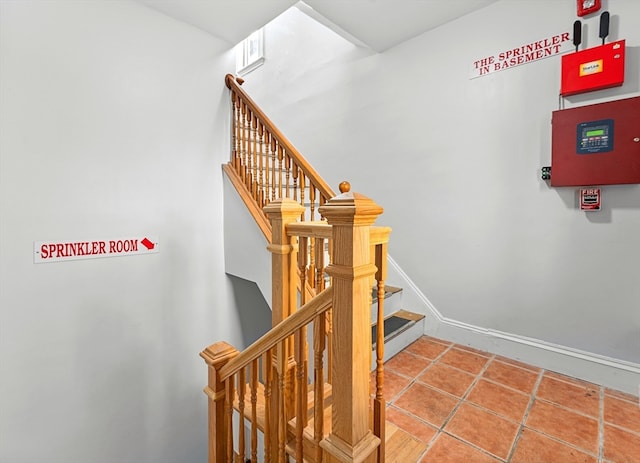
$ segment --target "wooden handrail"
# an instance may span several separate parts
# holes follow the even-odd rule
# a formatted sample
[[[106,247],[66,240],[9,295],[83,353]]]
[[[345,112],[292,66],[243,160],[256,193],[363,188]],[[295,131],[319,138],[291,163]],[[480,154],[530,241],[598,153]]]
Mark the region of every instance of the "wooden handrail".
[[[220,380],[224,381],[244,368],[259,357],[285,339],[293,335],[296,331],[310,323],[314,318],[330,309],[332,300],[332,288],[330,287],[323,291],[293,314],[281,322],[247,348],[232,360],[227,363],[220,371]]]
[[[235,94],[239,96],[244,104],[248,106],[264,127],[278,142],[296,162],[298,166],[313,183],[323,196],[328,199],[334,197],[335,193],[331,188],[285,136],[281,132],[251,98],[241,87],[241,83],[231,74],[227,74],[225,77],[226,86]]]
[[[287,235],[290,236],[330,239],[332,235],[332,230],[330,225],[325,221],[306,221],[304,222],[299,222],[288,224],[287,231]]]

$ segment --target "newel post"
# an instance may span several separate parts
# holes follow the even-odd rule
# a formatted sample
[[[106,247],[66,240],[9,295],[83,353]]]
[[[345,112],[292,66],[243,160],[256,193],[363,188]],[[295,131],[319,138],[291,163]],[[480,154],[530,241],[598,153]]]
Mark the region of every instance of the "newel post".
[[[333,250],[332,261],[326,270],[332,278],[333,294],[333,325],[332,348],[334,354],[332,366],[333,393],[332,432],[320,443],[328,455],[328,462],[355,463],[374,460],[380,441],[371,431],[369,423],[369,377],[371,344],[370,307],[371,279],[377,270],[370,258],[370,227],[384,210],[372,200],[360,194],[350,192],[349,183],[343,182],[340,186],[341,193],[318,209],[332,227]]]
[[[238,355],[238,351],[226,342],[219,342],[206,348],[200,355],[204,359],[208,366],[208,384],[204,390],[209,399],[208,402],[208,438],[209,442],[208,455],[208,463],[223,463],[227,462],[227,450],[228,438],[231,432],[227,427],[227,413],[225,401],[225,386],[224,381],[221,381],[219,374],[220,369],[224,366],[232,359]]]
[[[272,242],[266,247],[272,254],[272,326],[276,325],[290,315],[295,305],[297,289],[294,277],[294,270],[297,269],[295,259],[295,238],[286,235],[286,226],[290,223],[297,221],[305,208],[297,202],[288,198],[281,198],[266,205],[263,210],[271,222],[272,230]]]
[[[276,325],[291,315],[296,306],[297,294],[297,261],[296,257],[297,245],[296,238],[287,236],[286,229],[288,224],[297,221],[305,208],[295,201],[289,198],[280,198],[266,205],[263,210],[271,222],[272,232],[272,242],[266,247],[272,254],[272,327]],[[295,410],[294,383],[294,361],[293,338],[286,343],[279,343],[274,361],[274,373],[270,390],[279,392],[271,394],[271,408],[274,412],[271,416],[270,428],[274,431],[271,436],[272,461],[276,461],[280,444],[284,446],[284,436],[281,443],[277,435],[285,436],[286,432],[286,424],[293,416]]]

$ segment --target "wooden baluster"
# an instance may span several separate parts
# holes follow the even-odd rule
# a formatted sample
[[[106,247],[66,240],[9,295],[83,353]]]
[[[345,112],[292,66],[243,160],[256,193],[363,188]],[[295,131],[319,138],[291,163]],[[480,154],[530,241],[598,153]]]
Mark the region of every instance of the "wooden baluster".
[[[342,193],[323,205],[320,212],[332,227],[333,253],[327,272],[332,276],[334,331],[331,348],[337,354],[333,360],[333,409],[338,412],[333,413],[331,433],[321,441],[322,447],[332,456],[331,461],[338,461],[334,454],[346,457],[338,459],[344,463],[368,461],[371,456],[376,454],[380,441],[372,432],[370,427],[369,404],[369,378],[370,364],[368,355],[362,355],[364,346],[371,346],[369,295],[371,291],[370,279],[376,272],[376,267],[370,260],[370,228],[383,210],[374,201],[359,194],[349,192],[348,184],[341,185]]]
[[[291,163],[291,159],[288,153],[285,152],[284,162],[286,179],[285,196],[285,197],[289,198],[293,197],[290,194],[290,177]]]
[[[279,165],[278,186],[278,197],[281,198],[283,197],[283,171],[284,167],[283,164],[284,156],[284,152],[283,148],[279,143],[277,152]]]
[[[306,208],[305,203],[304,204],[305,199],[306,177],[303,171],[300,171],[300,203],[303,208],[300,219],[301,221],[305,221],[305,216]]]
[[[310,208],[310,215],[309,220],[314,222],[315,218],[315,209],[316,193],[316,189],[314,185],[310,183],[309,192],[310,198],[309,196]]]
[[[273,443],[274,441],[273,437],[275,433],[273,432],[272,421],[272,397],[273,375],[273,362],[274,350],[270,348],[263,356],[263,370],[264,392],[265,415],[264,424],[264,463],[271,463],[274,449]]]
[[[259,196],[258,203],[260,207],[264,207],[265,203],[265,195],[264,191],[265,183],[264,175],[265,167],[264,139],[264,127],[262,123],[259,123],[258,127],[259,145],[259,165],[260,173],[259,177],[258,196]]]
[[[331,346],[333,337],[333,313],[332,308],[326,312],[326,325],[327,341],[327,345]],[[332,385],[332,377],[333,353],[331,349],[327,349],[327,361],[326,368],[327,382]],[[333,240],[329,238],[328,242],[329,260],[329,265],[331,261],[331,256],[333,256]],[[329,274],[329,284],[332,285],[332,279]]]
[[[326,312],[326,321],[327,343],[330,347],[333,342],[333,313],[332,308]],[[327,384],[333,384],[332,378],[333,366],[333,353],[332,349],[327,349],[327,363],[326,368]]]
[[[252,179],[252,195],[254,199],[259,205],[258,187],[259,181],[258,162],[257,137],[257,116],[253,115],[252,120],[251,130],[252,138],[253,172]]]
[[[377,281],[377,293],[378,303],[377,326],[376,353],[376,392],[374,402],[374,433],[380,440],[380,446],[378,449],[378,463],[384,463],[385,459],[385,437],[386,403],[384,396],[384,310],[385,282],[387,272],[387,243],[382,243],[375,246],[375,262],[377,269],[375,277]]]
[[[242,177],[246,186],[248,187],[248,162],[249,164],[248,153],[247,140],[248,136],[247,131],[247,126],[246,122],[247,118],[247,113],[248,109],[246,104],[242,102],[241,107],[241,114],[242,128],[241,135],[242,157],[243,168]]]
[[[315,254],[316,247],[315,245],[317,238],[311,236],[309,246],[309,270],[307,273],[307,284],[312,288],[316,289],[315,294],[319,293],[318,292],[315,285],[316,281],[315,280],[315,265],[316,261]]]
[[[237,166],[236,171],[240,177],[244,180],[244,175],[242,163],[242,119],[241,102],[240,97],[241,96],[237,95],[235,104],[236,110],[236,118],[235,125],[236,139],[237,161]]]
[[[259,363],[257,359],[251,363],[250,378],[251,404],[251,461],[257,463],[258,459],[257,452],[257,442],[258,438],[257,433],[257,393],[259,381],[258,377],[259,369]]]
[[[307,384],[307,365],[306,354],[307,350],[306,333],[306,326],[297,331],[294,337],[295,341],[296,385],[296,442],[296,449],[295,454],[296,462],[303,463],[303,433],[308,419],[307,412],[307,399],[308,395]]]
[[[236,124],[236,107],[235,102],[236,96],[233,90],[230,95],[231,126],[231,163],[234,169],[237,173],[237,147]]]
[[[233,445],[233,404],[235,392],[234,389],[234,377],[225,380],[226,390],[226,397],[225,401],[226,409],[226,425],[229,430],[227,434],[227,448],[226,453],[227,463],[233,463],[234,452]]]
[[[253,136],[252,123],[253,115],[249,107],[247,110],[246,119],[247,135],[246,144],[248,163],[247,167],[248,169],[248,174],[247,189],[251,192],[251,196],[255,199],[253,192],[254,176],[254,155],[252,143]]]
[[[265,183],[265,190],[266,188],[265,197],[265,205],[271,200],[272,182],[272,174],[270,164],[271,159],[272,155],[271,148],[271,140],[270,133],[266,131],[265,127],[265,161],[266,165],[265,172],[266,176]]]
[[[301,284],[300,296],[301,300],[301,305],[303,305],[307,302],[306,277],[307,270],[308,264],[308,247],[309,237],[299,237],[298,242],[298,264],[299,276]]]
[[[239,415],[238,436],[238,453],[240,461],[245,461],[245,425],[244,427],[245,419],[245,403],[246,381],[246,377],[245,368],[242,368],[238,374],[238,383],[237,387],[238,393],[238,411]]]
[[[326,322],[324,312],[316,317],[314,321],[313,350],[314,348],[314,439],[316,450],[315,459],[316,463],[322,463],[323,452],[319,442],[324,438],[324,386],[325,380],[324,376],[323,361],[324,352],[326,348]]]
[[[324,281],[325,254],[325,240],[321,238],[316,238],[315,241],[316,250],[315,251],[315,279],[316,279],[315,283],[316,293],[318,293],[323,290],[325,286]]]
[[[293,198],[296,202],[298,199],[298,183],[297,185],[298,177],[298,166],[292,159],[292,164],[293,192]]]
[[[271,199],[273,202],[276,198],[276,189],[277,185],[276,176],[276,141],[272,134],[271,136],[271,145],[270,143],[271,149],[272,168],[271,185]]]
[[[277,429],[278,441],[278,463],[286,463],[286,455],[285,446],[287,434],[286,431],[287,420],[286,407],[286,397],[287,393],[286,382],[288,365],[287,340],[278,343],[277,347],[276,362],[277,388],[277,399],[278,406],[276,410],[278,417]]]
[[[238,351],[234,348],[225,342],[219,342],[206,348],[200,355],[204,359],[208,366],[208,384],[204,391],[208,398],[208,434],[209,438],[208,455],[208,463],[225,463],[227,460],[227,435],[231,435],[232,430],[226,427],[227,417],[227,408],[231,408],[226,399],[226,383],[220,379],[218,372],[232,359],[238,355]]]

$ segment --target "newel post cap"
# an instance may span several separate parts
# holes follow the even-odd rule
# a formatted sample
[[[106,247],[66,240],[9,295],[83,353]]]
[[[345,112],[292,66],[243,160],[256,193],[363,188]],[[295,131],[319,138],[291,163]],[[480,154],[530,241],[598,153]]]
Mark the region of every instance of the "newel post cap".
[[[332,225],[360,225],[364,226],[373,224],[378,216],[383,213],[383,208],[376,203],[371,199],[359,193],[350,191],[350,185],[347,181],[340,184],[341,194],[336,196],[323,205],[318,209],[320,214]]]
[[[306,209],[296,201],[289,198],[280,198],[275,200],[264,206],[263,210],[267,217],[271,220],[282,217],[298,218]]]
[[[233,358],[239,354],[238,350],[224,341],[220,341],[205,348],[200,354],[207,364],[217,369],[219,368]]]

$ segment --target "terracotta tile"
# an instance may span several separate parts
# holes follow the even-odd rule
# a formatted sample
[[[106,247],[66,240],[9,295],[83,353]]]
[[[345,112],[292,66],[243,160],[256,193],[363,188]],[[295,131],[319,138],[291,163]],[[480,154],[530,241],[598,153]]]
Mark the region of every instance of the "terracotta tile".
[[[528,394],[532,392],[539,374],[535,372],[517,367],[494,359],[484,372],[483,378],[485,378]]]
[[[386,419],[397,426],[425,443],[430,441],[438,431],[437,429],[410,415],[394,407],[389,406],[386,410]]]
[[[458,397],[462,397],[476,377],[475,376],[444,364],[435,363],[416,379],[419,381],[441,390],[449,393]]]
[[[500,460],[494,458],[479,450],[442,432],[427,452],[421,463],[499,463]]]
[[[585,387],[589,387],[595,389],[599,387],[592,383],[581,380],[580,379],[565,375],[551,371],[545,371],[544,376],[548,377],[573,384],[577,386]]]
[[[449,341],[438,338],[431,336],[422,336],[425,338],[430,340],[447,346],[451,346],[453,343]]]
[[[515,366],[517,366],[524,369],[535,372],[540,372],[541,368],[532,365],[516,360],[501,356],[496,356],[495,359],[508,364]]]
[[[605,422],[621,427],[625,428],[630,431],[640,434],[640,406],[636,403],[629,402],[605,395],[604,402],[604,418]]]
[[[394,403],[395,406],[404,410],[433,425],[438,428],[442,426],[447,418],[458,404],[458,400],[450,396],[418,383],[413,383]]]
[[[402,351],[389,360],[385,364],[385,371],[391,370],[397,373],[413,378],[417,377],[425,368],[431,364],[431,360]]]
[[[520,423],[529,404],[530,396],[528,395],[489,381],[481,380],[472,389],[466,400],[488,409],[502,416]]]
[[[425,357],[429,359],[435,359],[446,350],[450,347],[427,337],[421,337],[405,349],[406,351],[414,354],[420,356]]]
[[[493,356],[493,355],[486,351],[478,349],[468,346],[459,344],[455,344],[454,347],[458,349],[468,351],[489,358]]]
[[[564,382],[544,375],[535,396],[596,418],[599,416],[599,389],[587,386],[591,383],[585,383],[582,385]]]
[[[582,452],[574,448],[551,439],[530,429],[524,429],[516,445],[515,451],[511,459],[511,463],[549,463],[553,462],[570,463],[597,463],[597,458]]]
[[[611,426],[605,425],[604,432],[604,459],[617,463],[638,463],[640,460],[640,436]]]
[[[489,359],[486,357],[467,351],[454,348],[449,349],[440,360],[441,362],[468,372],[476,374],[480,372]]]
[[[412,379],[397,374],[392,371],[385,370],[384,374],[383,389],[384,398],[387,402],[391,402],[396,396],[412,382]],[[375,371],[371,373],[371,392],[374,396],[376,384],[375,379]]]
[[[469,404],[465,403],[458,408],[453,417],[446,425],[445,431],[483,449],[499,458],[506,459],[508,456],[520,427],[518,424],[507,420]]]
[[[540,400],[536,400],[528,415],[526,422],[526,426],[537,430],[543,433],[578,447],[589,453],[595,454],[598,449],[598,420],[561,408],[554,404],[549,403]]]
[[[631,394],[611,389],[605,387],[605,396],[609,396],[628,401],[638,405],[640,405],[639,397]]]

